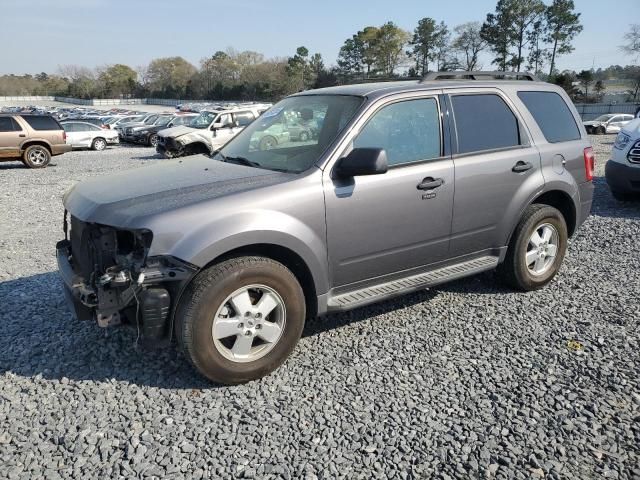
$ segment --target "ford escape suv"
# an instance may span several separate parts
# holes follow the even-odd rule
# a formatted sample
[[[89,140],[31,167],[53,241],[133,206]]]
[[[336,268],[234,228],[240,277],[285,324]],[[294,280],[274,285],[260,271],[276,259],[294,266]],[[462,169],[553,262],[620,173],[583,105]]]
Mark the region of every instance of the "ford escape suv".
[[[71,150],[71,145],[66,145],[66,134],[61,125],[52,117],[48,115],[28,114],[0,114],[0,161],[8,161],[21,160],[26,167],[33,168],[42,168],[47,166],[53,156],[62,154]]]
[[[515,289],[529,291],[544,287],[557,274],[566,251],[568,239],[589,215],[593,192],[594,155],[580,118],[563,90],[520,73],[515,81],[502,74],[464,72],[427,76],[423,81],[351,85],[304,92],[283,99],[211,156],[198,155],[187,160],[177,159],[79,183],[63,196],[65,239],[57,244],[58,265],[72,310],[79,319],[92,319],[102,326],[132,323],[147,341],[177,339],[189,360],[210,380],[233,384],[258,378],[277,368],[289,355],[301,335],[306,318],[343,311],[483,271],[497,270],[498,276]],[[270,121],[279,121],[283,114],[314,117],[317,133],[303,142],[287,142],[262,150],[256,142]]]

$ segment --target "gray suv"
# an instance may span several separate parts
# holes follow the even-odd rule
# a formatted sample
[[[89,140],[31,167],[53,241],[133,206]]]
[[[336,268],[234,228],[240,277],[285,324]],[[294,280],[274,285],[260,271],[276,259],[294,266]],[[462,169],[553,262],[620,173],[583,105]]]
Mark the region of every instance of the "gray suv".
[[[231,384],[263,377],[283,363],[298,342],[307,318],[351,309],[491,269],[510,287],[527,292],[543,287],[557,274],[566,251],[568,239],[589,215],[593,192],[594,155],[579,116],[562,89],[521,74],[515,80],[487,73],[462,72],[428,76],[422,81],[351,85],[305,92],[283,99],[213,155],[168,161],[79,183],[64,195],[66,239],[57,244],[57,257],[68,300],[78,319],[94,319],[101,327],[130,323],[146,341],[177,341],[196,368],[210,380]],[[282,115],[314,117],[318,133],[304,142],[285,142],[270,149],[259,149],[257,141],[270,121],[279,121]]]

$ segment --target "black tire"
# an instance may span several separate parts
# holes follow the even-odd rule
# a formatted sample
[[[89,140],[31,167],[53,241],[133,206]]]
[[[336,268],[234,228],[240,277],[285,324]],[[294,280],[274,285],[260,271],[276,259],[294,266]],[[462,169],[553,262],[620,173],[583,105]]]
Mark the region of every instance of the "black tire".
[[[266,135],[260,140],[259,145],[259,150],[263,151],[273,149],[276,145],[277,147],[277,142],[276,138],[270,135]]]
[[[158,143],[158,136],[157,134],[153,134],[149,136],[147,140],[147,144],[148,146],[157,147]]]
[[[296,278],[284,265],[265,257],[237,257],[212,266],[201,272],[186,289],[176,312],[176,334],[182,349],[187,357],[200,373],[212,381],[227,384],[237,384],[247,382],[267,375],[282,364],[294,348],[302,333],[306,312],[306,307],[303,291]],[[276,291],[283,301],[286,312],[284,326],[281,336],[268,353],[254,361],[242,362],[233,361],[222,354],[214,343],[212,332],[214,317],[229,295],[242,287],[257,284],[264,285]]]
[[[25,165],[30,168],[43,168],[47,166],[50,162],[51,158],[51,152],[45,147],[41,145],[31,145],[24,151],[22,159]]]
[[[309,133],[305,131],[302,131],[299,138],[301,142],[305,142],[309,140]]]
[[[611,189],[612,196],[618,201],[623,202],[627,202],[637,200],[640,196],[635,195],[628,193],[622,192],[617,190]]]
[[[562,214],[555,208],[547,205],[535,204],[529,206],[525,211],[513,234],[503,263],[498,266],[497,272],[500,279],[507,285],[517,290],[524,291],[531,291],[539,289],[548,284],[558,272],[566,252],[568,237],[566,222]],[[525,260],[530,239],[534,231],[544,224],[551,224],[555,229],[558,236],[558,243],[556,255],[548,270],[539,275],[533,274],[529,269]]]
[[[97,137],[92,141],[91,148],[92,150],[97,151],[102,151],[106,149],[107,145],[107,143],[105,139],[101,137]]]
[[[606,128],[602,126],[600,126],[597,130],[597,134],[600,135],[605,135],[606,133]]]

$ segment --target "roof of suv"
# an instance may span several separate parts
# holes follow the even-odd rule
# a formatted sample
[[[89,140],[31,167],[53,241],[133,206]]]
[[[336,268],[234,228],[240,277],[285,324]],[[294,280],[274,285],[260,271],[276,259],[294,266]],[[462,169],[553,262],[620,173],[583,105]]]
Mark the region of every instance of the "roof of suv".
[[[390,94],[409,91],[432,90],[439,90],[445,88],[492,87],[507,86],[526,86],[527,88],[542,89],[554,88],[555,86],[546,82],[534,81],[510,80],[479,81],[477,80],[435,80],[433,81],[399,81],[355,84],[323,88],[310,91],[301,92],[296,95],[348,95],[363,96],[374,98]]]

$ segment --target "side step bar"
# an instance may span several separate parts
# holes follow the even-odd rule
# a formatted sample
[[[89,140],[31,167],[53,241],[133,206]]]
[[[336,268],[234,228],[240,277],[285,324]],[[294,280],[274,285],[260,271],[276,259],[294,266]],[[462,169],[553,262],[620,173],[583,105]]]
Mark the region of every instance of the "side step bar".
[[[437,269],[365,288],[341,294],[330,298],[328,302],[328,311],[335,311],[348,310],[414,291],[471,275],[496,268],[499,262],[499,256],[486,256],[456,264],[443,267]]]

